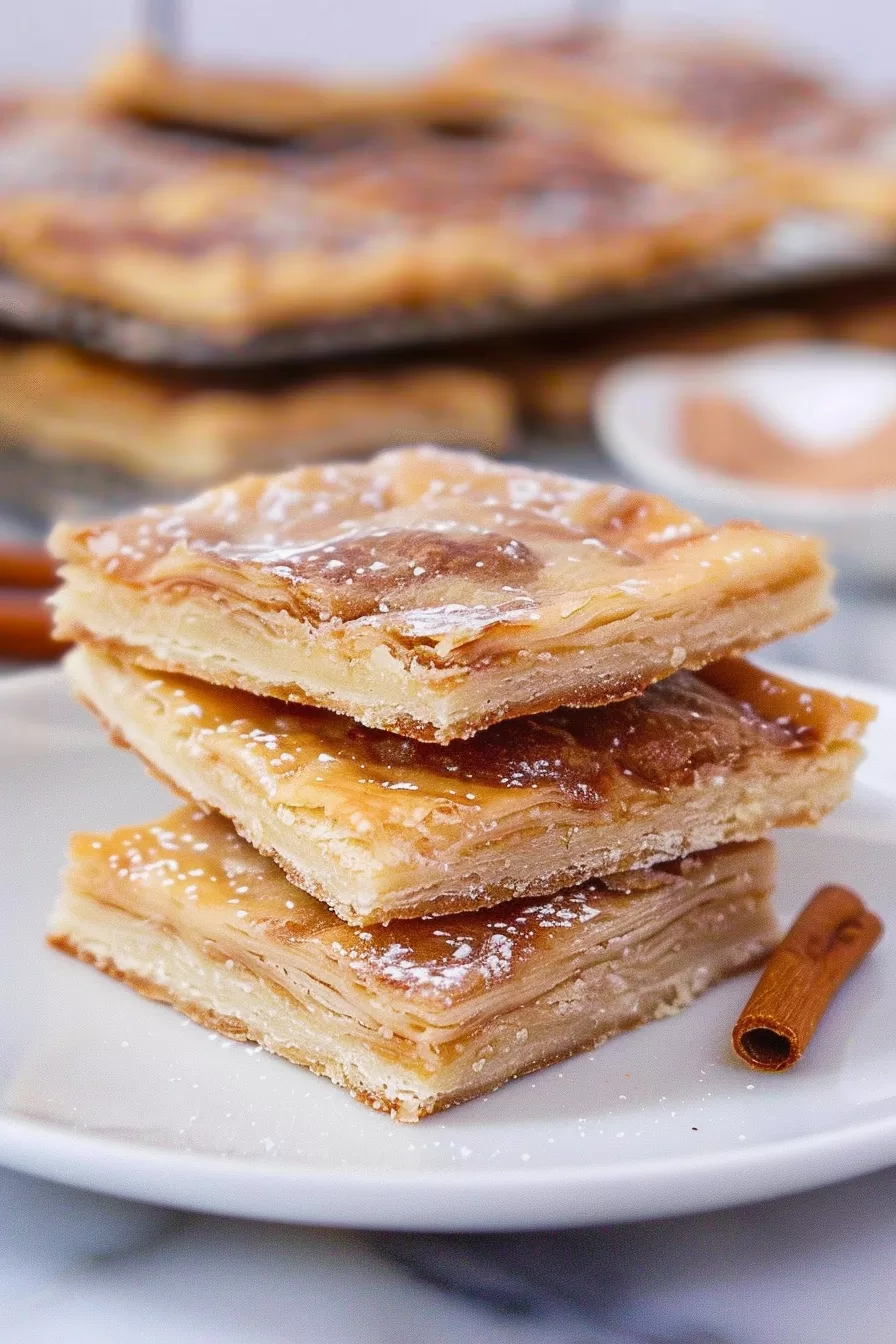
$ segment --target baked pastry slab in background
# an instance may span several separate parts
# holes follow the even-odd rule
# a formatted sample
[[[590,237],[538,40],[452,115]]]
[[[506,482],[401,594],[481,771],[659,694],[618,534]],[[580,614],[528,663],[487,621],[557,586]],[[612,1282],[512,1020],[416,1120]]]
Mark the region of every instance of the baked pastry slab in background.
[[[464,125],[495,116],[502,108],[518,115],[536,112],[597,131],[612,125],[619,145],[637,162],[671,180],[693,181],[728,175],[733,163],[766,176],[793,204],[852,213],[893,223],[896,218],[896,114],[892,108],[855,105],[820,72],[794,63],[774,52],[722,34],[654,33],[585,22],[566,29],[486,40],[458,62],[415,82],[366,87],[200,69],[136,46],[121,53],[96,76],[88,96],[95,107],[152,121],[241,133],[288,137],[321,126],[358,126],[388,119]]]
[[[288,138],[317,129],[345,127],[353,130],[373,124],[398,121],[465,126],[493,109],[493,100],[472,98],[450,81],[442,83],[436,73],[418,79],[377,83],[322,80],[295,74],[254,74],[245,70],[210,68],[192,65],[138,43],[121,51],[105,62],[92,80],[87,95],[90,105],[98,110],[164,124],[275,139]]]
[[[459,88],[471,97],[502,99],[506,105],[538,109],[574,126],[598,128],[613,126],[627,152],[649,169],[674,182],[709,182],[734,170],[774,170],[777,163],[808,180],[824,168],[811,149],[818,136],[841,135],[854,117],[855,107],[820,72],[794,64],[774,52],[723,35],[651,32],[609,25],[584,23],[551,30],[487,39],[458,62],[452,75]],[[786,179],[771,171],[780,189]],[[834,203],[820,198],[810,203],[829,206]]]
[[[344,925],[324,906],[300,891],[221,820],[184,808],[157,824],[74,838],[64,891],[48,934],[50,943],[236,1040],[249,1040],[331,1079],[376,1109],[406,1122],[483,1094],[522,1074],[599,1044],[619,1032],[680,1010],[713,983],[762,961],[778,937],[768,898],[774,881],[774,849],[768,841],[726,847],[661,867],[584,885],[541,903],[514,902],[492,911],[362,930]]]
[[[371,452],[398,443],[437,440],[501,453],[507,446],[514,428],[514,396],[508,380],[483,370],[437,365],[390,369],[277,375],[224,382],[159,371],[146,371],[56,344],[0,342],[0,439],[36,456],[56,461],[98,462],[162,487],[197,487],[244,471],[281,468],[296,463]]]
[[[502,302],[533,308],[643,280],[759,232],[775,213],[771,198],[735,177],[698,188],[669,186],[632,163],[610,135],[582,137],[558,128],[496,122],[476,134],[448,135],[427,127],[397,126],[372,132],[365,138],[277,150],[192,139],[70,108],[19,111],[0,121],[0,261],[15,273],[62,295],[238,346],[258,333],[293,323],[338,321],[376,313]]]
[[[246,477],[180,505],[155,507],[105,524],[56,526],[49,548],[63,564],[63,585],[56,597],[57,634],[129,652],[140,664],[338,711],[370,726],[442,743],[470,736],[494,722],[564,706],[583,707],[625,699],[679,669],[693,669],[815,624],[830,612],[829,573],[817,541],[738,522],[712,530],[661,497],[520,467],[500,466],[479,455],[422,448],[390,451],[362,464],[299,468],[279,477]]]
[[[181,795],[222,812],[259,851],[273,857],[290,878],[355,926],[485,907],[513,898],[546,896],[582,880],[674,859],[727,842],[756,839],[778,826],[813,824],[847,796],[862,752],[858,740],[873,711],[870,706],[797,685],[735,660],[706,668],[703,674],[677,673],[635,699],[593,710],[565,711],[502,723],[465,742],[440,747],[365,728],[338,714],[259,698],[181,677],[150,671],[85,645],[66,660],[74,692],[102,719],[114,741],[129,747]]]

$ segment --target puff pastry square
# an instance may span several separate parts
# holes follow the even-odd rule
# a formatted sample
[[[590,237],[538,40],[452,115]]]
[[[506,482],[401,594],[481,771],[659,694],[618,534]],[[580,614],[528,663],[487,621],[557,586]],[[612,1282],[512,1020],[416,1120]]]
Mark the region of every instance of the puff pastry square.
[[[477,136],[450,136],[412,126],[380,131],[363,141],[274,151],[197,141],[72,110],[23,111],[0,123],[0,260],[16,273],[59,294],[238,346],[258,333],[293,324],[359,319],[372,313],[463,309],[478,302],[538,309],[592,291],[633,283],[761,229],[775,211],[769,198],[738,181],[680,188],[655,180],[614,146],[558,129],[499,124]]]
[[[847,795],[861,752],[858,740],[872,707],[774,677],[738,660],[713,665],[700,674],[677,673],[633,700],[592,710],[565,710],[497,725],[467,741],[440,747],[370,729],[327,711],[273,701],[140,667],[86,646],[70,654],[67,665],[75,691],[104,721],[115,740],[133,749],[183,796],[224,813],[258,850],[273,857],[291,879],[355,926],[485,907],[510,899],[548,895],[585,879],[673,859],[729,841],[756,839],[774,827],[814,823]]]
[[[240,839],[224,820],[183,809],[161,822],[101,835],[75,835],[64,893],[48,933],[50,943],[209,1026],[240,1040],[249,1040],[331,1079],[376,1109],[405,1122],[490,1091],[511,1079],[598,1044],[617,1033],[683,1008],[710,985],[763,959],[777,938],[768,897],[773,884],[774,850],[768,841],[730,846],[664,866],[574,888],[543,903],[514,902],[498,909],[367,930],[352,929],[286,880],[277,867]]]
[[[830,613],[829,575],[817,541],[737,521],[713,530],[658,496],[497,463],[475,455],[422,448],[384,452],[367,463],[301,468],[277,477],[248,477],[179,505],[153,508],[105,524],[57,526],[48,544],[65,566],[56,608],[58,635],[129,651],[139,663],[254,692],[331,708],[362,723],[433,742],[466,737],[497,721],[563,706],[592,706],[626,698],[680,668],[695,668],[811,625]]]

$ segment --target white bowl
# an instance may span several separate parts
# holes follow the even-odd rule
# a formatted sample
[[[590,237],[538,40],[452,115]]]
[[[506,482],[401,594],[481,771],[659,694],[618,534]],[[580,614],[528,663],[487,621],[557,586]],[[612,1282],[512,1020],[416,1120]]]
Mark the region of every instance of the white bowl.
[[[784,530],[824,534],[835,562],[842,570],[877,580],[896,581],[896,489],[834,491],[786,488],[749,482],[688,462],[681,452],[678,409],[683,394],[711,391],[726,393],[745,403],[771,427],[802,445],[807,452],[822,454],[873,429],[896,412],[896,355],[833,343],[779,343],[720,357],[647,357],[625,361],[604,377],[596,394],[594,412],[601,441],[618,468],[636,484],[660,492],[713,523],[735,517],[755,519]]]

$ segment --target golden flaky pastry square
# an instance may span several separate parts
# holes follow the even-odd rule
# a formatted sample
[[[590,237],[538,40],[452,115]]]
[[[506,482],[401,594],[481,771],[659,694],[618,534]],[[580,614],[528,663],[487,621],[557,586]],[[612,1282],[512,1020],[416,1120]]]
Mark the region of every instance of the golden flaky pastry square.
[[[189,64],[146,45],[136,44],[115,53],[96,73],[86,94],[92,107],[104,112],[160,123],[277,140],[321,129],[348,128],[353,131],[379,123],[408,122],[467,128],[492,107],[491,101],[470,97],[452,81],[443,84],[436,74],[401,80],[323,80],[306,72],[276,73]]]
[[[459,60],[449,74],[459,93],[543,112],[579,128],[612,128],[619,142],[642,166],[673,182],[707,182],[744,169],[797,203],[838,208],[882,207],[885,178],[879,171],[877,197],[873,192],[869,163],[862,172],[860,159],[868,157],[851,127],[861,115],[844,92],[818,71],[771,50],[729,36],[693,31],[648,32],[625,26],[581,23],[540,31],[487,38]],[[847,138],[851,152],[842,154],[839,167],[818,154],[819,143],[842,142]]]
[[[302,468],[273,478],[250,476],[179,506],[154,507],[107,523],[57,525],[49,547],[64,564],[56,606],[58,636],[120,649],[142,664],[278,698],[327,707],[367,724],[428,741],[450,742],[502,720],[564,706],[592,706],[626,698],[679,669],[693,669],[811,625],[830,613],[829,574],[818,542],[739,521],[712,529],[661,497],[432,448],[388,451],[365,463]]]
[[[568,710],[511,720],[453,745],[426,744],[363,726],[328,711],[264,699],[179,676],[156,673],[87,645],[68,656],[68,669],[75,692],[104,720],[114,740],[135,750],[154,772],[187,798],[224,813],[256,848],[274,858],[291,879],[356,926],[490,906],[511,898],[548,895],[585,879],[673,859],[726,842],[757,839],[775,826],[813,824],[847,795],[862,751],[857,741],[874,710],[862,703],[807,689],[734,659],[696,673],[678,672],[634,699],[596,709]]]
[[[186,138],[69,109],[22,110],[3,119],[0,111],[0,261],[21,276],[66,296],[233,344],[280,325],[366,318],[372,313],[464,307],[479,303],[539,308],[596,290],[631,284],[759,231],[775,211],[769,197],[734,179],[693,189],[660,182],[618,153],[611,136],[602,145],[562,130],[501,124],[480,135],[452,136],[418,127],[392,128],[355,140],[276,150]]]
[[[492,1090],[511,1079],[593,1046],[626,1029],[679,1010],[716,981],[762,960],[777,939],[768,899],[774,880],[774,851],[769,842],[730,846],[654,869],[585,884],[540,903],[514,902],[489,911],[364,930],[353,929],[291,883],[219,818],[184,809],[156,824],[73,838],[65,890],[48,930],[50,943],[236,1040],[250,1040],[339,1084],[373,1107],[406,1122]]]

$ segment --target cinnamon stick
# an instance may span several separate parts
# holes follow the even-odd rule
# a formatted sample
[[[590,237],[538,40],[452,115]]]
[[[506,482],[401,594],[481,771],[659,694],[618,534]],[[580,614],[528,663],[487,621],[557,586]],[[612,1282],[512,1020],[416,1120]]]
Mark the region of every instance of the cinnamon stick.
[[[38,589],[43,590],[55,588],[58,582],[56,562],[43,546],[32,546],[20,544],[2,543],[0,547],[0,587],[16,589]]]
[[[878,916],[866,908],[854,890],[838,885],[828,885],[818,889],[773,954],[732,1032],[732,1042],[737,1055],[755,1070],[780,1071],[790,1068],[802,1055],[837,990],[878,942],[884,927]]]
[[[28,661],[52,661],[61,657],[67,646],[54,640],[52,634],[52,615],[42,594],[21,592],[15,593],[0,591],[0,657]]]

